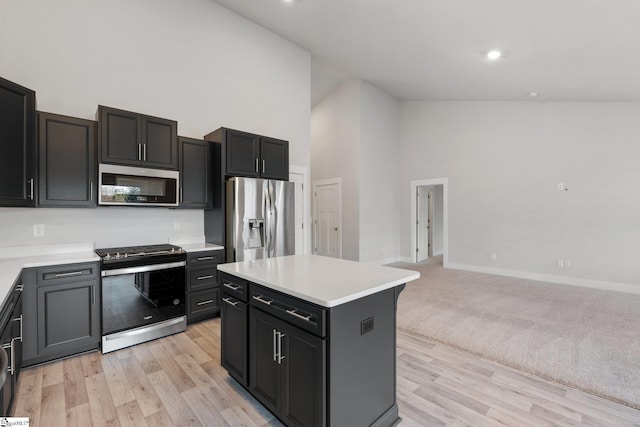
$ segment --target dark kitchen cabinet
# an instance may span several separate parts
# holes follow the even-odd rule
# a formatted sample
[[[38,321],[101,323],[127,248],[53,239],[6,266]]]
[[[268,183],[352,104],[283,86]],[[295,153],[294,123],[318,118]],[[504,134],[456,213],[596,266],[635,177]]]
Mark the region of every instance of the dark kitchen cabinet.
[[[324,340],[283,321],[252,306],[250,312],[250,376],[249,387],[256,398],[288,425],[303,426],[325,426],[325,381],[326,345]]]
[[[260,176],[263,178],[289,181],[289,159],[288,142],[286,141],[265,137],[261,137],[260,147],[261,171]]]
[[[177,121],[164,119],[103,106],[99,106],[97,113],[99,130],[100,162],[105,163],[178,170],[178,163]]]
[[[221,364],[236,380],[246,387],[249,383],[248,356],[248,306],[247,302],[248,288],[248,283],[241,279],[221,273],[222,290],[221,309]]]
[[[96,207],[96,142],[97,122],[48,113],[38,112],[39,167],[39,181],[38,202],[39,206],[54,207]]]
[[[99,274],[100,270],[99,263],[84,263],[53,266],[25,270],[22,275],[25,281],[24,302],[32,314],[24,319],[25,336],[24,349],[24,365],[36,364],[99,348],[101,336],[100,326],[101,310],[101,292]]]
[[[200,251],[187,254],[187,282],[186,289],[187,311],[187,322],[190,323],[214,317],[220,313],[220,284],[218,280],[218,276],[217,265],[223,261],[224,250],[220,250]]]
[[[180,191],[180,207],[189,208],[206,208],[210,207],[212,198],[211,189],[211,184],[209,143],[200,140],[182,137],[178,137],[179,151]]]
[[[14,288],[14,290],[0,312],[0,339],[1,351],[5,352],[7,363],[6,371],[2,373],[4,380],[0,390],[0,401],[1,403],[0,416],[4,417],[10,415],[12,406],[17,390],[18,379],[22,364],[22,318],[23,320],[21,292],[22,286],[21,283]]]
[[[284,180],[289,180],[289,164],[288,141],[268,137],[225,128],[221,128],[206,136],[205,139],[222,145],[222,156],[224,163],[222,170],[225,176],[237,176]]]
[[[36,163],[36,127],[35,92],[31,90],[4,79],[0,78],[0,206],[35,207]]]

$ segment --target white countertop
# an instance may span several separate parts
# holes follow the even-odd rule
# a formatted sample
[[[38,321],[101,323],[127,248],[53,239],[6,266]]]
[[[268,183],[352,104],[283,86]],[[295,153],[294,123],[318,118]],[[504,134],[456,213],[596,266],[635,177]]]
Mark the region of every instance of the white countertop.
[[[193,243],[178,245],[188,252],[196,252],[214,250],[223,250],[225,246],[222,246],[210,243],[202,242],[204,243]]]
[[[100,261],[100,259],[92,250],[84,250],[77,252],[73,252],[49,254],[24,256],[9,258],[0,258],[0,302],[4,301],[11,290],[22,269],[26,268],[65,264]]]
[[[217,265],[219,270],[284,293],[326,307],[332,307],[383,291],[419,278],[420,273],[413,271],[314,255],[294,255],[281,257]]]

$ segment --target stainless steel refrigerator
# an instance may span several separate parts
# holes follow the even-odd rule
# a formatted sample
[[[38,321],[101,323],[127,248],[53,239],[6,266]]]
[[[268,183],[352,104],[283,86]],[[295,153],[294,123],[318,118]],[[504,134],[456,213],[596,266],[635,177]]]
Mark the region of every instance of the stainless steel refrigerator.
[[[295,254],[295,207],[294,198],[295,186],[294,182],[235,177],[227,180],[226,227],[226,234],[227,262],[243,261]]]

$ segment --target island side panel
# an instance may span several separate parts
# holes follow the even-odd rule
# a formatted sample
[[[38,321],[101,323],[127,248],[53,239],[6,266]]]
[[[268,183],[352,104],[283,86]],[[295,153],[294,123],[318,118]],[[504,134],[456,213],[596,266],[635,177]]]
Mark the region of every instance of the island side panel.
[[[397,296],[404,287],[404,284],[360,299],[331,308],[329,312],[328,372],[329,426],[369,426],[386,427],[396,425],[400,422],[396,400],[396,308]],[[372,329],[370,323],[373,319]]]

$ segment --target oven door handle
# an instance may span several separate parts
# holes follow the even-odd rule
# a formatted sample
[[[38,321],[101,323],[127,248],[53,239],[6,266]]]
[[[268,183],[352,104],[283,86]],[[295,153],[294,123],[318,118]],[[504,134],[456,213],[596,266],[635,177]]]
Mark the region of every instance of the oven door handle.
[[[148,272],[174,268],[182,267],[186,265],[186,261],[177,262],[160,264],[137,266],[117,269],[107,270],[102,270],[101,275],[103,277],[136,273]]]

